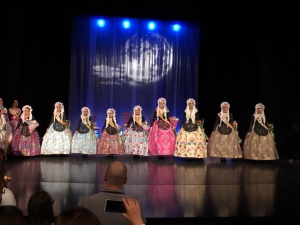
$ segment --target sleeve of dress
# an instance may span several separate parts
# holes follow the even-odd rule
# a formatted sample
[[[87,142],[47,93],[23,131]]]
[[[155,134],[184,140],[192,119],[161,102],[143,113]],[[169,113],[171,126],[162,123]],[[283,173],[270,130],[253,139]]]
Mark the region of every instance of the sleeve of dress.
[[[66,122],[67,121],[66,114],[64,111],[63,116],[63,121]]]
[[[167,118],[165,118],[169,121],[170,121],[169,117],[170,119],[170,112],[167,112]]]
[[[142,114],[142,123],[146,122],[145,118]]]
[[[213,133],[220,122],[220,118],[219,115],[217,115],[213,129]]]
[[[249,128],[248,131],[249,132],[251,132],[254,124],[254,115],[252,115]]]
[[[20,117],[17,125],[15,129],[15,130],[19,128],[22,122],[22,119]]]
[[[183,125],[186,121],[186,113],[184,111],[184,115],[183,115],[180,128],[182,128]]]
[[[150,127],[152,127],[154,122],[155,122],[157,115],[155,114],[157,114],[156,110],[154,110],[151,122]]]
[[[54,114],[52,114],[52,117],[50,122],[48,126],[48,129],[54,122]]]
[[[195,117],[196,122],[198,120],[200,120],[199,112],[196,112]],[[202,120],[202,122],[203,122],[203,121]]]
[[[229,115],[229,123],[231,124],[233,121],[233,114],[231,112]]]
[[[76,130],[77,132],[80,128],[81,119],[80,117],[77,125]]]
[[[106,127],[106,120],[105,118],[104,123],[102,129],[102,131],[103,133]]]
[[[133,121],[133,117],[131,115],[127,123],[127,127],[130,127],[130,125]]]

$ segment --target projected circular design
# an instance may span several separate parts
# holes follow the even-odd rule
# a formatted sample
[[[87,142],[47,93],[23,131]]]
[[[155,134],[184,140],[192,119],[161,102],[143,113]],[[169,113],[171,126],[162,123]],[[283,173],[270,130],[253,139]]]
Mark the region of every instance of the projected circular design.
[[[94,74],[103,77],[102,82],[109,83],[109,77],[112,79],[114,84],[120,82],[124,83],[125,82],[134,85],[156,82],[166,75],[172,66],[172,48],[169,44],[166,39],[157,33],[149,32],[142,35],[135,35],[131,38],[127,40],[124,47],[122,52],[121,61],[119,65],[109,67],[104,65],[94,66]]]
[[[167,74],[172,65],[172,50],[168,42],[163,37],[156,33],[145,33],[141,38],[136,35],[126,42],[125,47],[125,60],[124,62],[127,67],[127,73],[133,80],[137,81],[150,82],[154,82],[158,80],[163,76]]]

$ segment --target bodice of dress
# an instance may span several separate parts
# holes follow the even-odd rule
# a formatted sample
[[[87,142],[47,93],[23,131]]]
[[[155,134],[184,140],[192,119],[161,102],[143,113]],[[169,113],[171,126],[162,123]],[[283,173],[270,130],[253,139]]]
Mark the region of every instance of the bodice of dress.
[[[65,126],[60,122],[59,121],[57,118],[54,118],[54,115],[51,122],[53,121],[53,129],[56,131],[61,132],[65,130]],[[65,114],[64,112],[62,117],[60,113],[59,117],[60,119],[65,122],[66,120]]]
[[[106,132],[111,135],[114,135],[118,133],[118,131],[116,127],[117,127],[115,123],[111,118],[110,121],[115,125],[113,126],[109,124],[111,123],[108,123],[108,125],[105,129],[106,123],[106,119],[103,126],[103,129],[102,130],[106,129],[105,130]]]
[[[28,123],[31,121],[35,120],[35,119],[33,116],[31,120],[28,119],[30,118],[25,118],[25,121],[24,121],[20,118],[18,123],[16,129],[20,129],[21,131],[22,136],[29,137],[31,134],[29,130]]]
[[[164,113],[161,113],[162,117],[161,119],[161,117],[157,117],[157,112],[158,111],[154,110],[152,119],[151,123],[151,127],[156,119],[157,121],[158,119],[157,124],[159,129],[166,130],[170,128],[170,124],[169,124],[162,119],[164,119],[168,121],[169,121],[170,113],[171,112],[167,112],[167,114],[166,112],[167,118],[165,117]]]
[[[198,125],[197,124],[192,122],[192,119],[189,119],[188,122],[185,122],[182,127],[185,131],[190,132],[196,131],[198,129]]]
[[[130,125],[130,123],[131,125],[132,123],[131,128],[132,129],[137,132],[142,132],[144,131],[143,127],[141,127],[136,121],[134,124],[133,117],[134,116],[131,116],[128,121],[127,126],[128,128]],[[139,121],[143,123],[145,122],[145,119],[143,115],[142,116],[142,121]]]
[[[84,122],[81,117],[79,120],[78,125],[76,131],[77,129],[78,133],[84,134],[89,132],[90,130],[90,128],[88,127],[92,121],[92,116],[91,118],[90,116],[89,121],[84,118],[85,120]],[[84,123],[86,123],[89,125],[87,126],[86,124]]]
[[[214,131],[217,128],[219,132],[220,133],[224,135],[228,135],[232,132],[232,128],[226,124],[229,123],[229,124],[233,121],[233,117],[231,113],[230,113],[228,118],[228,114],[227,116],[223,116],[223,118],[221,118],[219,114],[217,116],[214,127]],[[220,125],[220,120],[222,120],[221,123]]]
[[[21,110],[19,108],[15,109],[14,108],[10,108],[8,111],[8,117],[10,121],[13,120],[17,122],[18,122],[19,119],[21,115]]]

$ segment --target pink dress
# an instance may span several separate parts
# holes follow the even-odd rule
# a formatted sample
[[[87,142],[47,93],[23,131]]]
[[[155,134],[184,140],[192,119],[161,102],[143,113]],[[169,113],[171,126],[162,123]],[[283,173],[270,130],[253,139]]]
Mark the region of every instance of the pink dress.
[[[153,114],[152,125],[151,129],[149,133],[149,150],[150,156],[154,156],[156,155],[160,156],[169,155],[173,155],[174,153],[175,148],[176,134],[171,124],[160,118],[156,118],[156,109]],[[167,114],[167,121],[169,121],[169,111]]]

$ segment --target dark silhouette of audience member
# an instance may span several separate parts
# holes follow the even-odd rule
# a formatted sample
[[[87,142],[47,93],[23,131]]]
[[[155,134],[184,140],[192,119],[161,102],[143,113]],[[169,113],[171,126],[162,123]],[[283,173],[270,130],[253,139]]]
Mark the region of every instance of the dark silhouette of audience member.
[[[27,222],[22,212],[18,207],[10,205],[6,205],[8,206],[0,206],[0,224],[3,225],[27,225]]]
[[[105,211],[106,200],[113,200],[122,201],[123,198],[129,198],[122,190],[128,179],[127,174],[127,168],[122,162],[118,161],[114,161],[108,165],[104,178],[105,182],[106,182],[104,190],[92,196],[88,197],[84,199],[80,206],[88,209],[94,213],[100,221],[102,225],[114,224],[123,225],[131,225],[132,223],[125,218],[122,213],[117,213],[109,212]],[[141,216],[144,223],[146,223],[146,221],[141,211]]]
[[[54,201],[48,193],[44,191],[39,192],[35,193],[30,197],[28,204],[28,216],[29,224],[32,225],[52,225],[55,219],[54,217],[53,206]]]
[[[73,207],[66,211],[61,213],[57,218],[55,221],[54,225],[85,225],[83,224],[90,225],[101,225],[100,221],[98,219],[95,215],[95,214],[90,211],[90,210],[80,207]]]

